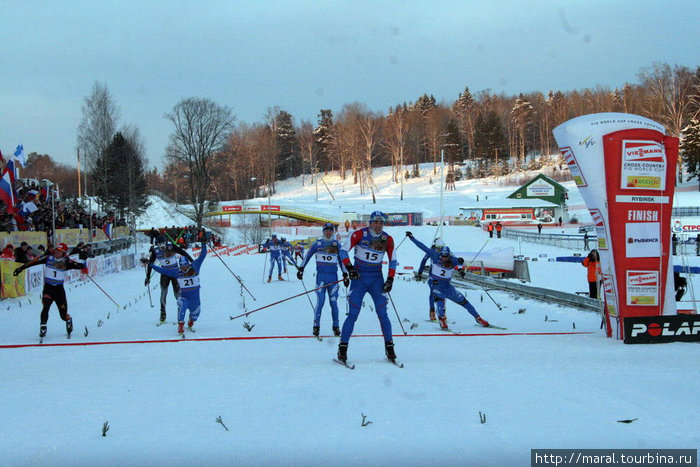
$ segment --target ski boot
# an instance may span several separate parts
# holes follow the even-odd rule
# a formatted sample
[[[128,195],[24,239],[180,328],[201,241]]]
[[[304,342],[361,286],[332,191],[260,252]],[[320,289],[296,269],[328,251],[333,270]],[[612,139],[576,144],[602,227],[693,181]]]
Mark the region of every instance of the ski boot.
[[[267,281],[268,283],[271,282],[271,277],[272,276],[268,277]]]
[[[488,321],[485,320],[479,316],[475,318],[478,324],[479,324],[484,327],[489,327],[489,325]]]
[[[348,343],[346,343],[340,342],[339,344],[337,356],[338,360],[344,363],[348,362],[347,361],[347,353]]]
[[[435,321],[436,319],[436,315],[435,310],[431,309],[430,311],[429,309],[429,317],[430,321]]]
[[[40,330],[39,337],[42,338],[46,336],[47,330],[47,325],[43,324],[41,325],[40,326]]]
[[[394,349],[394,343],[392,342],[385,342],[385,346],[386,356],[390,361],[395,362],[396,358],[396,355]]]
[[[190,318],[187,325],[189,330],[192,331],[195,322],[194,320]]]
[[[184,335],[184,322],[180,321],[178,323],[178,333],[182,335]]]
[[[439,319],[440,327],[443,329],[447,329],[448,327],[447,321],[446,320],[446,316],[440,316]]]
[[[166,321],[166,312],[165,310],[161,310],[160,315],[160,322],[163,323]]]
[[[281,276],[283,275],[278,275],[278,280],[283,281],[284,281],[283,277]]]
[[[318,326],[313,326],[312,332],[315,337],[319,337],[320,327]]]
[[[68,317],[68,318],[66,321],[66,330],[69,338],[73,330],[73,326],[72,317]]]
[[[332,331],[333,329],[334,336],[338,337],[339,336],[341,335],[341,332],[339,327],[337,326],[333,326]]]

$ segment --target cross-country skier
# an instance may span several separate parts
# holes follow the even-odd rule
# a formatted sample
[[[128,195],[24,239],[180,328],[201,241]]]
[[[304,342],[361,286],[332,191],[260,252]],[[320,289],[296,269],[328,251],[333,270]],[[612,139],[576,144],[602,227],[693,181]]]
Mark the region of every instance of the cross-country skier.
[[[482,327],[488,327],[489,323],[481,317],[475,309],[468,301],[464,295],[456,290],[451,284],[451,280],[454,268],[458,264],[462,264],[464,260],[453,255],[448,246],[443,246],[438,252],[426,246],[416,239],[411,232],[406,232],[406,236],[419,248],[429,256],[432,262],[430,277],[433,281],[433,287],[432,292],[435,297],[435,302],[439,321],[441,328],[446,329],[447,325],[444,306],[446,298],[465,308],[476,320]]]
[[[429,318],[432,322],[436,320],[435,307],[435,300],[433,291],[434,282],[430,276],[427,281],[429,288]],[[417,274],[417,279],[420,280],[422,279],[422,275],[427,262],[430,257],[428,254],[425,254],[419,266]],[[434,251],[439,251],[445,245],[441,238],[436,238],[431,247]]]
[[[280,281],[284,280],[282,274],[281,242],[277,238],[276,234],[272,234],[271,240],[269,238],[263,246],[268,249],[270,253],[270,268],[268,277],[267,282],[270,283],[275,264],[277,264],[278,278]]]
[[[291,243],[287,242],[286,238],[282,236],[281,240],[281,244],[280,248],[281,252],[281,258],[283,265],[284,273],[287,273],[287,261],[293,262],[292,257],[292,247]]]
[[[150,253],[149,264],[155,263],[164,268],[177,269],[178,265],[178,255],[184,256],[191,262],[193,261],[191,257],[185,250],[171,242],[167,241],[165,243],[150,247]],[[176,301],[180,295],[180,288],[177,280],[165,275],[161,275],[160,282],[161,293],[160,298],[160,322],[166,322],[166,308],[167,292],[169,284],[172,283],[172,288]],[[151,268],[149,265],[146,270],[146,278],[144,284],[147,288],[150,284],[151,272]]]
[[[339,290],[339,284],[333,282],[338,282],[337,270],[340,265],[344,281],[349,282],[348,275],[342,263],[342,259],[347,257],[347,253],[337,240],[333,239],[334,225],[326,222],[322,230],[322,236],[310,248],[297,273],[297,278],[302,281],[304,269],[312,257],[315,257],[317,273],[316,275],[317,301],[314,312],[313,335],[319,337],[320,319],[326,294],[328,294],[331,309],[333,334],[338,337],[340,334],[337,299]],[[331,283],[335,284],[324,288],[319,288]]]
[[[350,262],[349,258],[344,258],[343,263],[348,271],[351,282],[349,301],[349,313],[343,324],[338,352],[338,359],[342,362],[346,362],[348,344],[361,309],[363,297],[366,293],[370,294],[373,300],[385,342],[386,357],[394,363],[396,357],[393,340],[391,323],[387,314],[387,294],[391,291],[393,283],[397,261],[394,255],[394,239],[388,234],[382,230],[387,216],[380,211],[374,211],[370,216],[370,226],[354,231],[351,235],[347,249],[348,254],[354,247],[354,267]],[[385,254],[388,255],[389,265],[388,277],[385,282],[382,273],[382,262]]]
[[[298,257],[298,259],[303,261],[304,260],[305,244],[300,241],[295,244],[294,249],[294,262],[296,263]]]
[[[184,334],[184,325],[186,312],[189,310],[188,328],[192,330],[194,324],[197,320],[201,311],[200,294],[200,281],[199,274],[201,265],[207,254],[207,246],[206,242],[202,242],[202,248],[199,257],[193,261],[184,256],[180,256],[178,260],[178,266],[175,268],[161,267],[150,262],[144,258],[140,260],[162,275],[173,279],[178,282],[180,290],[180,294],[177,301],[178,307],[178,334]]]
[[[56,303],[61,318],[66,324],[66,330],[69,338],[73,328],[72,318],[68,312],[68,308],[65,290],[63,285],[67,271],[71,269],[80,269],[87,274],[87,269],[85,265],[72,260],[67,256],[68,246],[64,243],[59,243],[50,254],[45,255],[35,260],[25,264],[15,269],[12,275],[17,276],[25,269],[35,265],[44,264],[44,285],[42,293],[42,309],[40,319],[40,338],[45,337],[47,330],[47,324],[49,316],[49,310],[52,303]]]

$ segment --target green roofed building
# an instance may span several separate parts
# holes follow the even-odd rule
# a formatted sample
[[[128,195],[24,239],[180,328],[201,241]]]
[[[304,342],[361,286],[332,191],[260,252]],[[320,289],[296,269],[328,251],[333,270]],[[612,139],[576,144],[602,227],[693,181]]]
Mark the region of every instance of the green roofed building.
[[[557,182],[543,174],[539,174],[531,180],[523,185],[507,197],[517,199],[540,199],[560,206],[566,212],[566,202],[568,198],[568,190],[563,186]]]

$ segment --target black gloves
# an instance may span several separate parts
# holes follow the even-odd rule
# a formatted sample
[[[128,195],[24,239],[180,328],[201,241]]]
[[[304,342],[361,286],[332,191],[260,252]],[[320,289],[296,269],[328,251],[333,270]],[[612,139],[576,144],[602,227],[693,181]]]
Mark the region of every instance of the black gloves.
[[[404,234],[409,238],[413,238],[413,236],[412,232],[408,231]]]
[[[150,283],[150,277],[146,277],[145,281],[144,282],[144,286],[148,286]]]
[[[346,288],[347,287],[350,285],[350,280],[347,273],[343,273],[343,284]]]
[[[144,266],[146,266],[151,262],[146,258],[141,258],[140,261]]]
[[[385,282],[383,286],[383,290],[385,293],[389,293],[392,289],[393,283],[393,277],[388,277]]]
[[[422,281],[423,277],[422,272],[417,272],[416,275],[416,279],[420,281],[421,279]]]
[[[297,275],[296,275],[299,280],[303,280],[303,276],[304,266],[298,268],[298,270]]]
[[[352,264],[347,264],[346,266],[347,272],[348,270],[349,279],[353,280],[357,280],[361,277]]]
[[[21,273],[22,269],[20,268],[16,268],[13,272],[13,276],[17,276]]]

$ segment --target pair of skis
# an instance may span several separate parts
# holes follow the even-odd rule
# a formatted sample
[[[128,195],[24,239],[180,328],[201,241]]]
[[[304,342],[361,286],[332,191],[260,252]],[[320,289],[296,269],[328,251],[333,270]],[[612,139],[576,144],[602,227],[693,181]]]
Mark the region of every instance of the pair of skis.
[[[333,358],[333,361],[347,368],[352,370],[356,368],[354,364],[350,364],[346,361],[347,362],[344,362],[336,358]],[[387,361],[400,368],[404,368],[404,364],[396,361],[396,360],[387,359]]]

